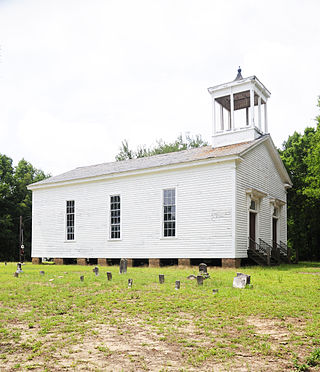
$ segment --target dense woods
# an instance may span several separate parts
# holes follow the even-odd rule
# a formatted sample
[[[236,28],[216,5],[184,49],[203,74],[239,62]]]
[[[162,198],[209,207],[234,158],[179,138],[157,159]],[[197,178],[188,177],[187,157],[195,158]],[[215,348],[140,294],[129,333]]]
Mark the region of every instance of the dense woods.
[[[288,242],[297,258],[301,260],[320,260],[320,115],[316,117],[317,128],[307,127],[303,134],[295,133],[289,137],[287,141],[283,143],[283,149],[279,152],[293,182],[293,188],[288,191]],[[320,99],[317,106],[320,108]]]
[[[23,159],[14,168],[12,159],[4,155],[0,154],[0,260],[19,260],[20,224],[20,216],[22,216],[23,226],[25,253],[25,258],[30,260],[31,236],[31,220],[32,198],[31,191],[27,190],[26,185],[43,179],[47,176],[40,170],[35,169],[30,163]]]

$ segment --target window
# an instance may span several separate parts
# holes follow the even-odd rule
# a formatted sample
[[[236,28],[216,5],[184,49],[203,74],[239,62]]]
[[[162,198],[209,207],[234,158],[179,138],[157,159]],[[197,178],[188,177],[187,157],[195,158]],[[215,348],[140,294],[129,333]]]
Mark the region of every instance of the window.
[[[251,210],[256,210],[256,204],[255,200],[251,200],[250,207]]]
[[[113,195],[115,196],[110,196],[110,238],[113,239],[120,239],[120,213],[121,215],[120,206],[120,195]]]
[[[165,189],[167,190],[163,190],[163,236],[166,237],[172,237],[176,236],[176,214],[175,193],[175,189]]]
[[[71,201],[66,201],[66,236],[67,240],[74,240],[75,236],[75,201],[73,200],[69,200]]]

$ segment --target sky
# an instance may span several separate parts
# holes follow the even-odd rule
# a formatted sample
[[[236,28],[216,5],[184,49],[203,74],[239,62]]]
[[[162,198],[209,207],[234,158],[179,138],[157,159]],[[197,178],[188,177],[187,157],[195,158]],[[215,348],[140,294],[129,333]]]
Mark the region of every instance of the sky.
[[[0,0],[0,152],[12,158],[15,164],[23,158],[45,172],[54,175],[82,166],[113,161],[124,139],[128,140],[130,147],[135,148],[139,145],[152,146],[158,140],[171,141],[181,134],[199,135],[210,144],[212,132],[212,102],[206,88],[234,80],[239,65],[244,78],[255,74],[271,93],[268,103],[269,132],[278,148],[294,131],[303,132],[305,127],[315,125],[314,119],[319,113],[317,102],[320,92],[320,0],[269,0],[264,2],[255,0],[86,0]]]

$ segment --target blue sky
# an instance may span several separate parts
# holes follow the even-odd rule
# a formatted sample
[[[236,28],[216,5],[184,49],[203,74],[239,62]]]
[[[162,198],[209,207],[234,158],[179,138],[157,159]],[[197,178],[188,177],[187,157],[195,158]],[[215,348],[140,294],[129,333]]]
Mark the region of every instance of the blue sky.
[[[206,88],[235,79],[239,64],[244,77],[255,75],[271,92],[269,103],[269,131],[277,147],[296,130],[301,132],[308,125],[314,125],[314,119],[319,111],[316,106],[320,90],[320,42],[320,1],[262,1],[148,0],[93,0],[89,1],[57,0],[20,0],[0,1],[0,152],[10,156],[16,162],[23,157],[46,172],[56,174],[81,166],[109,161],[113,161],[123,139],[127,139],[132,147],[142,144],[153,145],[157,139],[172,140],[181,133],[200,134],[210,143],[212,129],[210,97]]]

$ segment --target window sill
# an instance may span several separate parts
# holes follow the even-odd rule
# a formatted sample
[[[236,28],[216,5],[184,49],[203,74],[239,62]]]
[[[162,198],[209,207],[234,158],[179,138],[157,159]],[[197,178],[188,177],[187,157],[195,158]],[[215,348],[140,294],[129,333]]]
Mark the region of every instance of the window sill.
[[[109,239],[111,238],[107,239],[108,242],[113,242],[120,241],[124,240],[122,238],[118,239]]]
[[[76,243],[76,240],[65,240],[64,243]]]
[[[160,237],[160,240],[178,240],[178,237]]]

